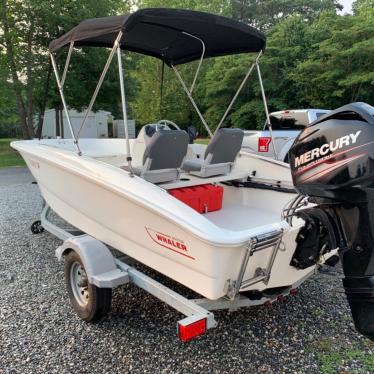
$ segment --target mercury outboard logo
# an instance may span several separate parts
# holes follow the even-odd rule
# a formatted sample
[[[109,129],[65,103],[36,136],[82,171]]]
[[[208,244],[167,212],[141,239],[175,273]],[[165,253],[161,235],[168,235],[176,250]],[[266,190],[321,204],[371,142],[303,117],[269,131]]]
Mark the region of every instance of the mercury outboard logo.
[[[323,144],[321,147],[313,149],[295,158],[295,167],[299,167],[306,163],[314,160],[320,157],[326,156],[329,152],[333,152],[345,146],[348,146],[356,143],[357,139],[361,132],[361,129],[355,133],[352,133],[336,139],[327,143]]]

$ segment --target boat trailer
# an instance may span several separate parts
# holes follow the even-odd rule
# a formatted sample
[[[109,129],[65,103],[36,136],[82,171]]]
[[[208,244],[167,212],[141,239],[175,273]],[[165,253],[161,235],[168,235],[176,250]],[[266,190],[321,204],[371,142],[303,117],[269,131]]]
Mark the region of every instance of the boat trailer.
[[[31,231],[35,234],[40,234],[45,230],[64,242],[56,250],[56,256],[60,262],[68,252],[74,252],[81,258],[83,265],[82,270],[88,282],[100,289],[112,289],[125,284],[131,283],[141,288],[167,304],[186,317],[177,322],[177,332],[180,340],[185,342],[205,333],[209,329],[216,327],[217,322],[212,311],[225,309],[231,312],[244,307],[251,307],[263,305],[270,306],[273,302],[283,300],[286,295],[296,295],[296,289],[310,274],[295,284],[281,291],[276,295],[251,298],[239,293],[240,285],[248,283],[248,280],[242,281],[244,270],[248,262],[251,249],[253,252],[253,243],[245,254],[238,279],[239,283],[228,284],[228,291],[226,296],[216,300],[212,300],[205,298],[189,299],[176,292],[131,266],[135,260],[125,254],[117,258],[110,249],[102,242],[76,229],[59,226],[49,220],[48,214],[53,210],[44,202],[40,220],[34,222],[31,227]],[[277,238],[269,241],[274,246],[273,255],[270,260],[270,265],[263,275],[259,275],[256,279],[249,280],[251,284],[264,280],[270,274],[272,263],[280,244],[281,237]]]

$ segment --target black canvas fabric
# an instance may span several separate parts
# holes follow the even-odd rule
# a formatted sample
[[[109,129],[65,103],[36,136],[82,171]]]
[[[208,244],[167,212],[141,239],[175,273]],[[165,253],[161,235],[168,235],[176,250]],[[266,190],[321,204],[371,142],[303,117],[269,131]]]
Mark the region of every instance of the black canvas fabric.
[[[141,10],[128,15],[89,19],[82,22],[66,34],[51,42],[49,48],[52,53],[60,48],[69,45],[72,40],[75,46],[89,46],[112,47],[117,34],[122,30],[121,49],[128,50],[159,58],[169,65],[176,65],[196,60],[201,57],[202,49],[201,42],[186,34],[190,34],[204,41],[206,49],[204,58],[249,52],[258,52],[265,48],[266,40],[265,35],[252,27],[228,18],[206,13],[187,10],[154,8]]]

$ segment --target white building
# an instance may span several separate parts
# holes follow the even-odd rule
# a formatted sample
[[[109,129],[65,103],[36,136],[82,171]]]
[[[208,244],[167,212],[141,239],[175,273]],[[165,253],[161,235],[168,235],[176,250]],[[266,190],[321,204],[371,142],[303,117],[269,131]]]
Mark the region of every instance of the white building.
[[[125,138],[125,134],[124,121],[122,120],[114,120],[113,123],[113,137],[118,138]],[[129,138],[135,138],[136,136],[135,124],[135,120],[128,120],[128,128]]]
[[[98,111],[96,112],[90,112],[85,124],[80,133],[80,138],[97,138],[120,137],[124,137],[124,130],[120,129],[121,124],[123,128],[123,120],[118,120],[114,121],[110,112],[104,111]],[[45,111],[43,123],[42,136],[44,138],[54,138],[58,135],[63,138],[72,138],[65,113],[62,110],[62,118],[56,121],[56,109],[50,109]],[[75,135],[77,134],[81,125],[86,111],[80,112],[73,110],[69,110],[69,115]],[[135,137],[135,120],[129,120],[129,133],[130,137]]]

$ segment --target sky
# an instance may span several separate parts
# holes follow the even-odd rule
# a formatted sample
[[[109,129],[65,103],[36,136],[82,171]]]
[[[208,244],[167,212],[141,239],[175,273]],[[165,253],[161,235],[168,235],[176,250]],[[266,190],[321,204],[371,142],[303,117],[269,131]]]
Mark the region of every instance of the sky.
[[[352,0],[340,0],[339,2],[344,6],[343,13],[346,13],[351,12]]]

